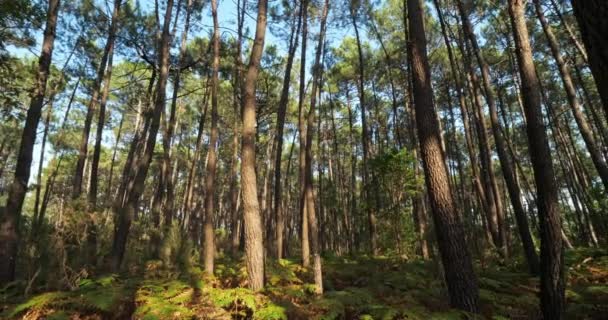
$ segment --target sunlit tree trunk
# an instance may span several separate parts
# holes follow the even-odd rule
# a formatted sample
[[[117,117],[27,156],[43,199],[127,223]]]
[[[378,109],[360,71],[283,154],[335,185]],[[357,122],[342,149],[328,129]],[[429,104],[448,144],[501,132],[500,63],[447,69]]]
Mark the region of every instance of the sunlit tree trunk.
[[[461,219],[455,207],[454,202],[448,182],[448,174],[443,151],[441,145],[441,139],[433,102],[433,93],[431,85],[431,77],[426,48],[426,39],[422,4],[421,0],[414,0],[407,3],[410,40],[408,48],[410,53],[412,65],[413,95],[416,112],[416,122],[428,193],[433,214],[439,250],[442,258],[451,305],[456,308],[471,312],[478,312],[478,297],[477,280],[473,270],[472,260],[466,244],[465,233]]]
[[[255,163],[256,110],[256,86],[261,58],[263,52],[267,21],[267,0],[259,0],[255,37],[253,44],[244,87],[244,100],[242,120],[242,161],[241,170],[243,201],[246,261],[249,287],[256,292],[264,288],[264,254],[262,221],[258,202]]]

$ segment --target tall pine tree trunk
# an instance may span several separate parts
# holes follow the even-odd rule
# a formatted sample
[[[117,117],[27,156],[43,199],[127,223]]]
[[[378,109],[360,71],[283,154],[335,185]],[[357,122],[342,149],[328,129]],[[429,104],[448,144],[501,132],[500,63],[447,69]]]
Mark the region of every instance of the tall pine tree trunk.
[[[9,187],[8,198],[4,212],[0,212],[0,286],[5,284],[15,279],[15,270],[20,234],[19,227],[22,207],[27,190],[28,179],[29,181],[34,146],[36,141],[37,129],[40,120],[52,58],[60,0],[48,0],[46,23],[42,45],[41,54],[39,58],[36,80],[31,97],[30,105],[27,112],[25,123],[21,138],[13,181]]]
[[[218,123],[218,99],[219,77],[220,49],[219,26],[218,17],[217,0],[212,0],[212,12],[214,29],[213,38],[213,59],[212,74],[211,97],[211,123],[210,138],[205,179],[205,205],[203,231],[203,243],[201,255],[203,261],[205,272],[210,275],[213,275],[214,266],[215,244],[215,238],[213,225],[215,210],[214,202],[217,161]]]
[[[540,84],[535,70],[528,31],[524,14],[525,0],[509,0],[509,11],[516,47],[516,52],[522,83],[522,92],[524,103],[524,110],[528,119],[527,128],[529,147],[536,182],[538,198],[537,204],[540,223],[541,247],[540,263],[541,287],[541,309],[545,319],[561,319],[563,315],[565,302],[564,293],[565,288],[562,231],[558,199],[558,189],[555,178],[551,154],[541,108],[541,101]]]
[[[256,112],[256,86],[261,58],[263,53],[267,21],[267,10],[268,0],[259,0],[255,36],[253,44],[244,87],[244,100],[242,120],[242,160],[241,171],[243,200],[246,261],[249,286],[253,291],[261,291],[264,286],[264,254],[262,220],[258,201],[255,162]]]
[[[315,206],[315,194],[313,188],[312,161],[313,161],[312,146],[312,142],[314,131],[317,93],[321,80],[322,69],[321,60],[321,55],[323,50],[327,16],[329,8],[329,0],[325,0],[325,2],[321,16],[320,29],[313,70],[312,89],[310,107],[307,119],[306,142],[306,150],[305,179],[303,199],[306,203],[306,207],[311,238],[311,253],[313,260],[313,270],[315,285],[315,294],[323,294],[322,267],[320,252],[319,231]]]
[[[161,115],[165,106],[167,81],[169,74],[170,25],[174,1],[168,0],[164,20],[163,28],[160,41],[158,54],[159,58],[159,78],[156,85],[156,96],[154,102],[154,109],[151,116],[145,148],[143,148],[143,154],[134,162],[136,166],[135,175],[128,183],[131,187],[126,189],[128,192],[123,203],[119,207],[116,212],[117,217],[117,224],[115,228],[112,248],[110,254],[110,268],[114,271],[118,271],[122,262],[126,248],[127,241],[132,221],[138,208],[138,203],[145,187],[145,181],[152,157],[157,138],[158,131],[160,126]],[[144,134],[140,139],[144,139]]]
[[[282,259],[284,232],[284,214],[282,210],[282,196],[281,173],[281,168],[283,151],[283,136],[287,107],[289,100],[290,83],[292,70],[296,49],[297,49],[302,17],[302,9],[300,6],[300,13],[298,13],[298,19],[293,22],[290,39],[290,43],[283,81],[283,85],[281,93],[277,115],[277,133],[275,137],[276,148],[277,148],[275,163],[274,182],[274,216],[276,220],[276,232],[275,236],[276,250],[275,254],[277,259]]]
[[[461,218],[456,209],[448,181],[448,174],[443,151],[441,145],[441,138],[433,102],[433,93],[431,85],[431,75],[427,55],[423,13],[421,0],[412,0],[407,3],[410,36],[409,49],[412,65],[413,95],[416,112],[416,119],[418,135],[429,197],[434,219],[439,250],[442,258],[451,305],[456,308],[471,312],[478,312],[478,297],[477,280],[474,272],[470,254],[466,244],[465,233]]]

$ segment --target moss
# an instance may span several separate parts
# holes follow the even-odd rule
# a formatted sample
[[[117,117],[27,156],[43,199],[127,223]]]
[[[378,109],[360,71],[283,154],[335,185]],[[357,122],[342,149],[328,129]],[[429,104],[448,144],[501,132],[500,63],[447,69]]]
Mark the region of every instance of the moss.
[[[287,320],[286,308],[274,304],[270,304],[263,307],[256,311],[253,317],[254,320]]]

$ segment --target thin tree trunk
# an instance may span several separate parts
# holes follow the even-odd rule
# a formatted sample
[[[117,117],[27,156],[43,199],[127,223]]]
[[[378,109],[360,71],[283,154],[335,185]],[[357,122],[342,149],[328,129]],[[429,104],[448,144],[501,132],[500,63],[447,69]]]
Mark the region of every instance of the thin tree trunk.
[[[365,69],[362,45],[360,38],[356,16],[357,7],[355,9],[356,3],[350,3],[350,10],[351,20],[355,31],[358,54],[358,78],[359,103],[361,111],[362,134],[361,138],[363,151],[363,190],[367,204],[366,207],[368,218],[368,224],[370,236],[370,251],[374,256],[378,254],[376,223],[376,219],[372,202],[372,193],[369,186],[368,167],[369,150],[368,141],[368,134],[365,98]]]
[[[299,94],[298,113],[299,143],[299,170],[300,198],[300,204],[299,208],[301,217],[301,242],[302,264],[304,268],[310,266],[310,251],[308,223],[308,218],[306,206],[306,202],[301,200],[304,199],[305,185],[305,155],[306,133],[306,129],[304,117],[304,104],[306,92],[306,85],[305,81],[306,71],[306,60],[308,29],[308,0],[302,0],[302,41],[300,65],[301,65],[300,74]]]
[[[244,90],[242,80],[242,64],[241,57],[244,20],[246,12],[246,6],[247,0],[237,0],[237,47],[235,59],[235,66],[233,88],[233,108],[234,112],[233,135],[233,144],[231,164],[230,191],[230,210],[232,214],[231,237],[231,250],[233,255],[236,255],[240,246],[240,235],[242,232],[242,218],[238,213],[239,202],[238,202],[240,190],[238,182],[238,175],[239,129],[239,115],[243,106],[243,94]]]
[[[104,87],[100,103],[99,110],[98,121],[96,131],[96,137],[90,174],[90,180],[88,198],[88,213],[89,215],[87,229],[87,245],[88,243],[87,260],[90,265],[95,266],[97,261],[97,226],[96,213],[98,205],[97,201],[98,197],[98,171],[101,152],[101,146],[104,128],[106,121],[106,112],[107,100],[109,95],[110,83],[112,75],[112,68],[114,47],[112,46],[108,54],[108,60],[107,67],[104,79]],[[113,19],[117,19],[119,9],[115,6]],[[116,6],[121,5],[118,0]]]
[[[88,155],[88,143],[92,121],[96,110],[102,83],[104,80],[107,65],[113,50],[118,24],[118,18],[119,10],[122,0],[115,0],[111,23],[108,31],[108,35],[102,57],[97,72],[96,78],[92,88],[92,94],[87,109],[84,127],[82,133],[75,173],[73,179],[73,184],[72,197],[77,198],[81,196],[86,159]]]
[[[276,232],[275,236],[276,250],[275,254],[277,259],[281,259],[283,250],[284,216],[282,209],[281,163],[282,165],[283,136],[287,106],[289,99],[290,85],[292,69],[295,55],[298,45],[299,34],[302,21],[302,8],[301,6],[297,21],[294,20],[292,27],[290,39],[290,43],[281,94],[277,116],[277,133],[275,137],[276,148],[277,148],[275,163],[274,182],[274,216],[276,220]]]
[[[214,202],[215,192],[215,185],[217,162],[218,127],[218,99],[219,77],[220,45],[217,0],[212,0],[212,12],[214,29],[213,38],[213,59],[212,74],[211,97],[211,123],[210,138],[205,179],[205,207],[203,233],[203,243],[201,255],[203,261],[205,272],[210,275],[213,275],[214,266],[215,244],[214,230],[213,225],[215,210]]]
[[[322,73],[321,56],[323,49],[326,27],[326,23],[329,7],[329,0],[325,0],[325,2],[321,16],[320,29],[314,64],[310,107],[307,119],[306,142],[305,184],[302,202],[306,201],[306,207],[311,238],[311,253],[313,260],[313,270],[315,285],[315,294],[323,294],[322,269],[322,265],[320,253],[319,233],[316,213],[315,208],[315,196],[313,188],[312,161],[313,161],[312,146],[312,141],[314,133],[317,91],[320,87],[321,75]]]

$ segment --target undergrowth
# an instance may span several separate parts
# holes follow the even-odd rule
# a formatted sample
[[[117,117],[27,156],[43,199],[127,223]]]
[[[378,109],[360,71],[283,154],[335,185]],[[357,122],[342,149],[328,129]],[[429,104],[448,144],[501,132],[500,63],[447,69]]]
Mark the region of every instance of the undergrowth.
[[[392,257],[325,257],[324,262],[324,295],[315,297],[311,271],[300,266],[298,261],[288,259],[267,261],[266,272],[267,285],[264,291],[257,293],[247,289],[247,275],[243,259],[223,257],[217,260],[214,276],[206,275],[199,267],[166,268],[161,261],[151,261],[146,264],[142,277],[112,274],[93,279],[82,280],[76,290],[43,292],[24,298],[14,293],[21,285],[14,284],[0,290],[0,318],[5,319],[184,319],[246,319],[269,320],[298,319],[523,319],[536,319],[540,318],[539,303],[539,279],[527,274],[521,262],[476,264],[480,292],[481,315],[474,316],[450,308],[440,266],[430,261],[408,261]],[[608,253],[600,250],[582,249],[569,252],[566,256],[568,287],[566,293],[568,319],[600,319],[608,313]]]

